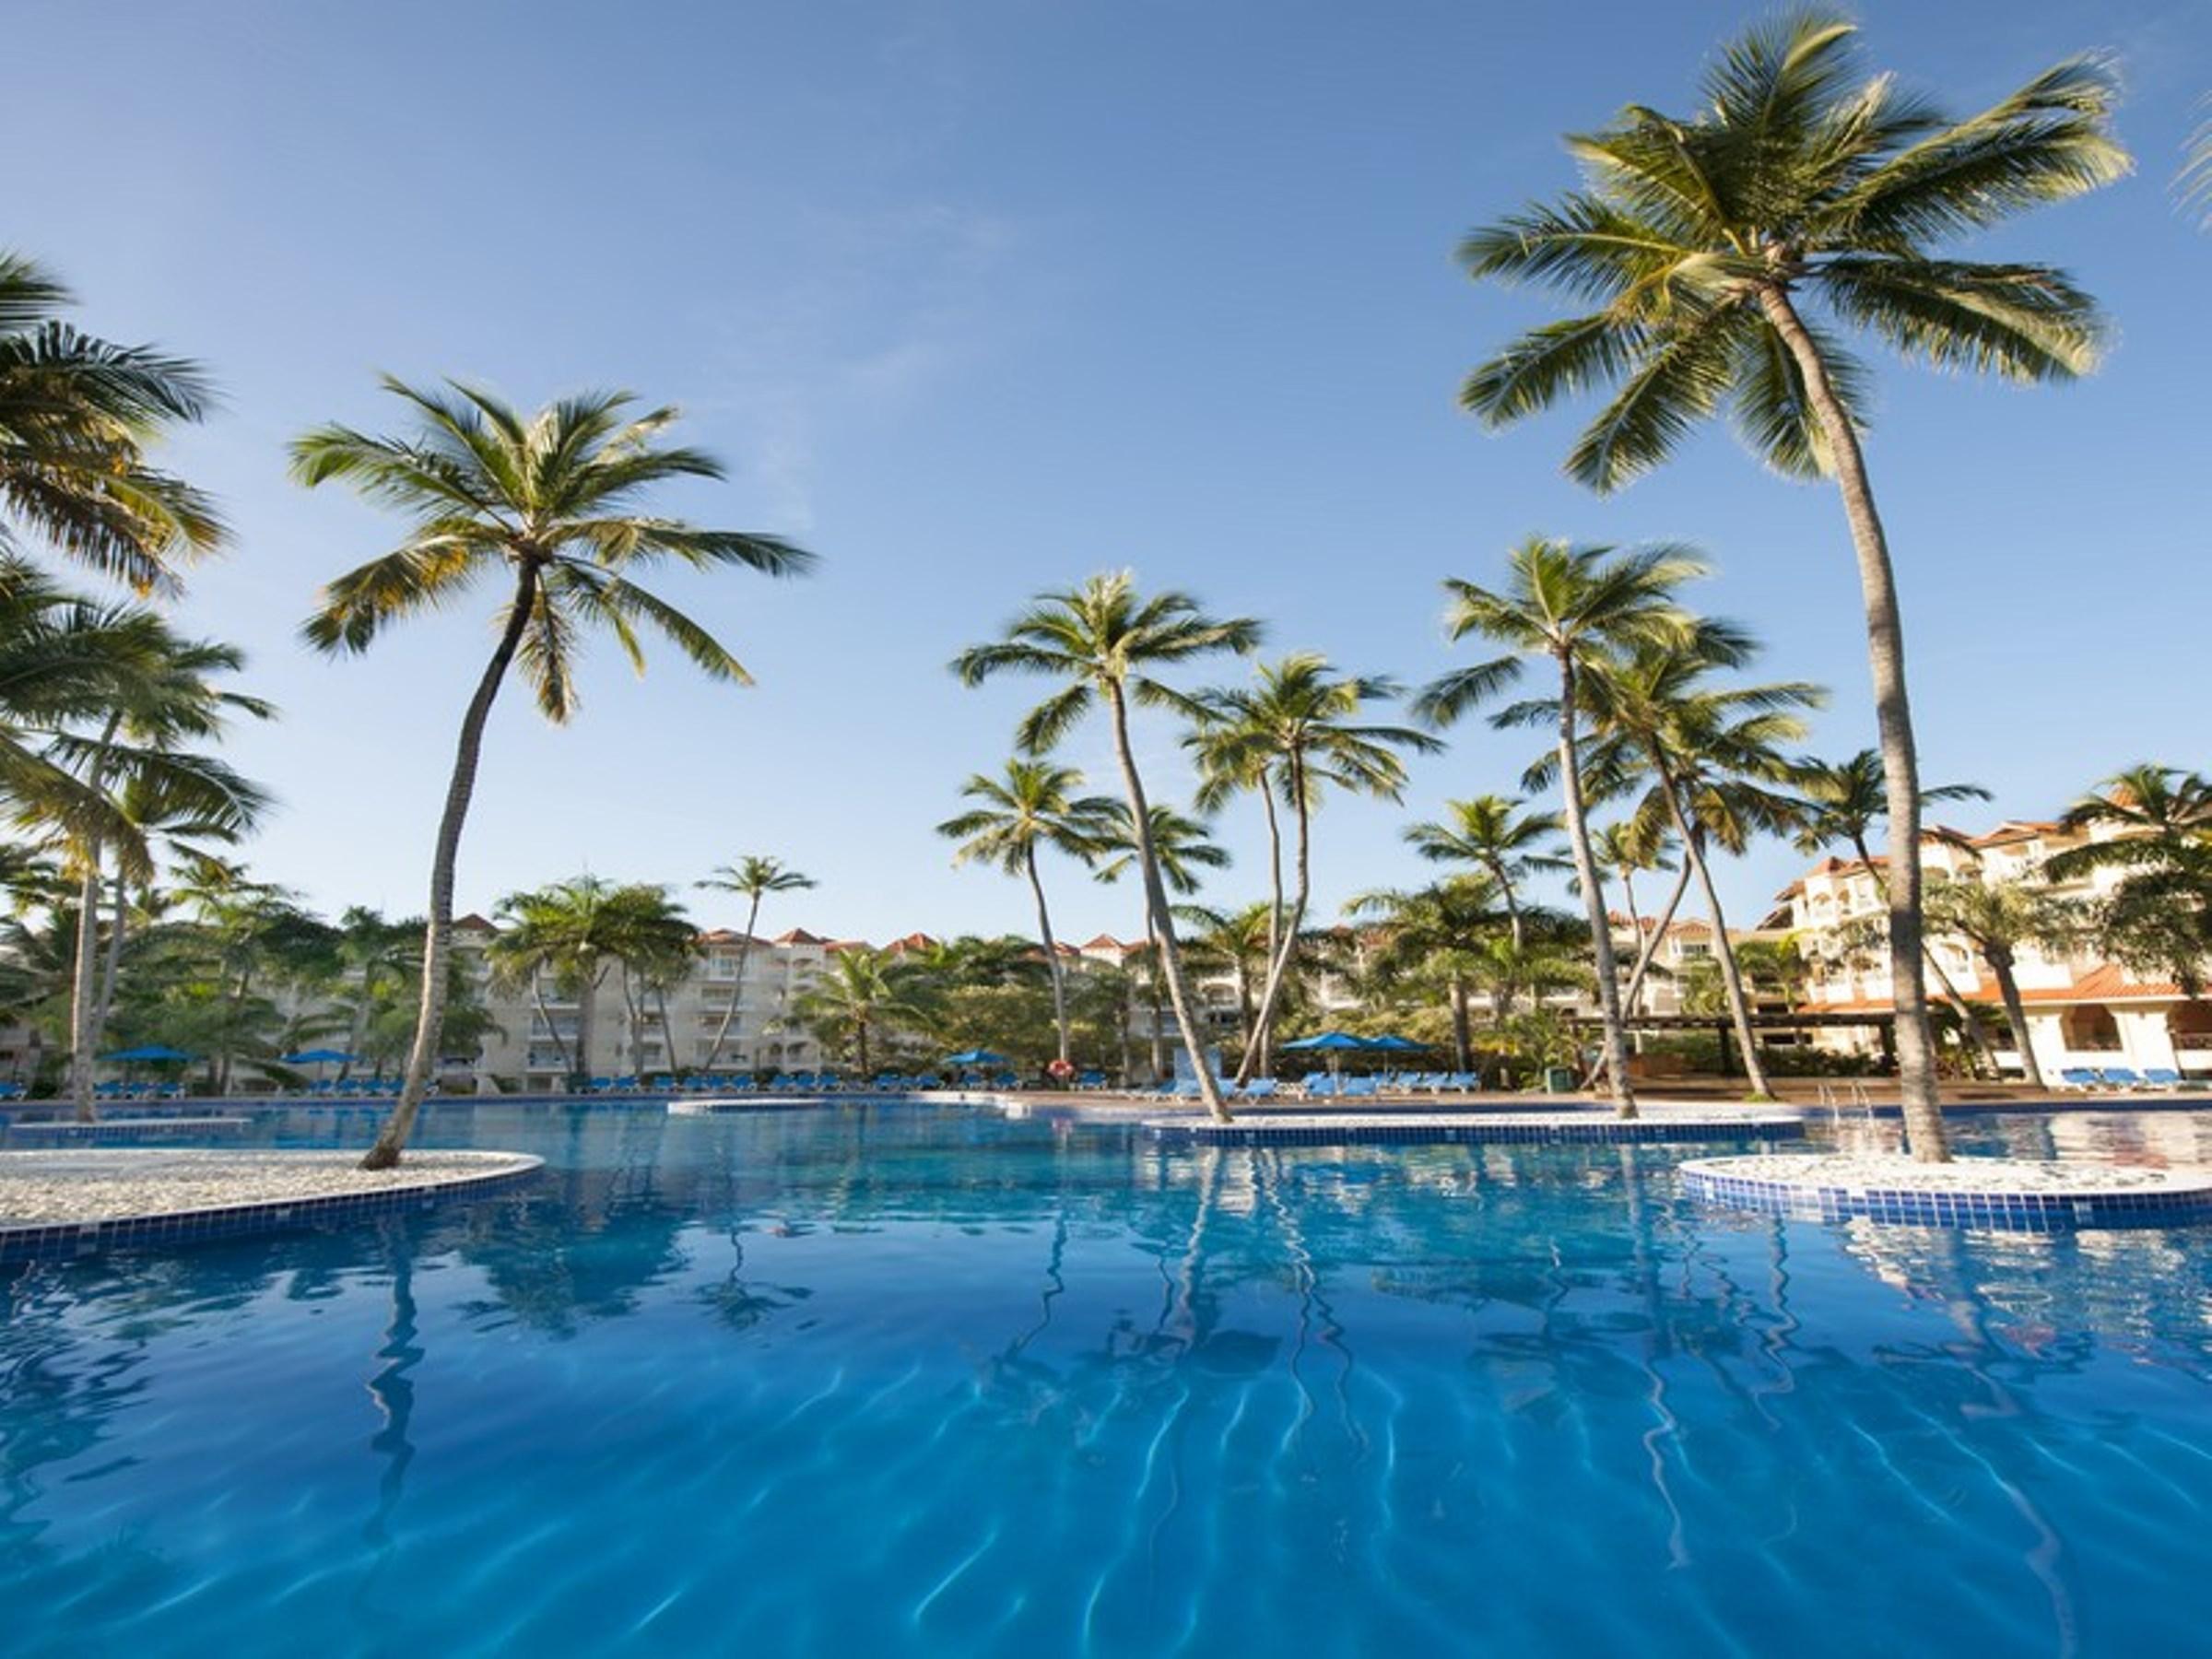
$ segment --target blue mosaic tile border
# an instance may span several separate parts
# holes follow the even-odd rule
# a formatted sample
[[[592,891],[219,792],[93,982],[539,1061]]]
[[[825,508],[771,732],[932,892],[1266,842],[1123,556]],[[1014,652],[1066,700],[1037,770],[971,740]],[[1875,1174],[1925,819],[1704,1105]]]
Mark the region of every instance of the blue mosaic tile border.
[[[460,1179],[449,1179],[432,1186],[394,1188],[378,1192],[241,1205],[94,1222],[0,1226],[0,1264],[12,1265],[39,1259],[70,1259],[114,1251],[164,1249],[247,1236],[320,1228],[383,1215],[429,1210],[454,1199],[474,1199],[534,1181],[542,1168],[542,1159],[533,1159],[527,1165]]]
[[[1153,1138],[1208,1146],[1512,1144],[1626,1144],[1790,1140],[1804,1136],[1804,1124],[1796,1119],[1748,1120],[1741,1124],[1704,1122],[1693,1124],[1644,1119],[1624,1120],[1606,1118],[1585,1122],[1319,1125],[1290,1124],[1149,1124],[1144,1126]]]
[[[1872,1188],[1815,1187],[1686,1170],[1681,1172],[1685,1191],[1692,1197],[1715,1205],[1820,1222],[1839,1222],[1861,1218],[1891,1224],[2048,1233],[2090,1229],[2160,1227],[2212,1222],[2212,1189],[2096,1194],[1994,1193],[1982,1194]]]
[[[114,1145],[238,1134],[250,1127],[250,1121],[241,1117],[226,1117],[217,1122],[209,1119],[180,1119],[113,1120],[84,1124],[69,1122],[18,1123],[0,1127],[0,1143],[23,1148],[46,1147],[78,1143]]]

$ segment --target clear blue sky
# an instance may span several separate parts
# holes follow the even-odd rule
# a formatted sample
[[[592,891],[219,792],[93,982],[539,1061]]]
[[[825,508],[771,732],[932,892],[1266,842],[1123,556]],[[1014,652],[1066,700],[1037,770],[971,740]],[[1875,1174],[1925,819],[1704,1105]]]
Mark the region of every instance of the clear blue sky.
[[[1602,502],[1560,477],[1569,417],[1489,438],[1453,408],[1460,375],[1546,302],[1466,284],[1450,256],[1465,228],[1571,179],[1557,136],[1631,100],[1680,107],[1703,53],[1756,11],[1738,4],[892,4],[764,6],[19,4],[0,135],[16,159],[0,240],[51,262],[79,288],[88,326],[193,352],[218,372],[229,406],[176,459],[228,503],[240,545],[193,580],[188,622],[251,648],[253,682],[287,716],[234,748],[285,800],[252,859],[319,901],[418,910],[453,724],[488,641],[480,615],[414,624],[364,661],[324,663],[293,641],[318,581],[387,546],[388,525],[346,497],[286,482],[283,444],[318,419],[388,422],[373,375],[474,377],[526,402],[608,382],[682,404],[735,477],[676,500],[702,521],[792,534],[825,556],[813,581],[670,582],[759,675],[749,693],[711,689],[665,655],[642,683],[601,651],[576,724],[551,732],[514,696],[497,715],[460,874],[464,905],[580,870],[681,883],[742,851],[774,851],[823,880],[771,920],[848,935],[1029,926],[1018,885],[950,865],[932,829],[965,772],[998,764],[1025,688],[963,692],[943,665],[1034,590],[1117,564],[1270,621],[1274,641],[1417,682],[1444,668],[1438,580],[1494,574],[1502,547],[1533,529],[1592,539],[1697,538],[1723,567],[1704,601],[1765,632],[1771,670],[1833,686],[1818,747],[1845,752],[1871,740],[1855,582],[1833,493],[1771,480],[1717,431],[1667,472]],[[2169,187],[2196,97],[2212,86],[2212,11],[2191,0],[1880,0],[1863,8],[1872,58],[1963,110],[2072,51],[2108,47],[2124,63],[2136,178],[1984,244],[2068,264],[2118,319],[2119,348],[2091,383],[2027,392],[1887,368],[1872,460],[1901,565],[1927,777],[1988,784],[2003,815],[2047,814],[2099,775],[2143,757],[2203,765],[2208,652],[2206,347],[2212,241],[2175,212]],[[1318,830],[1322,912],[1357,888],[1415,879],[1391,807],[1331,805]],[[1406,811],[1512,782],[1530,746],[1476,727],[1420,770]],[[1064,930],[1132,932],[1135,894],[1058,880]],[[1728,873],[1743,921],[1802,861],[1771,847]],[[1226,901],[1258,892],[1253,826],[1235,812]],[[1172,740],[1154,730],[1147,758],[1171,790]],[[1073,752],[1106,778],[1096,732]]]

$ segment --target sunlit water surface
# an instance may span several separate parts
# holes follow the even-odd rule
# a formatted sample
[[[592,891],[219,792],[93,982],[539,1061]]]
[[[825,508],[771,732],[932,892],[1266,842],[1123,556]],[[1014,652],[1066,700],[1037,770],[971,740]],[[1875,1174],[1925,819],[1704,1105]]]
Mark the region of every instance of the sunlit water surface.
[[[418,1218],[145,1259],[12,1269],[0,1288],[0,1649],[11,1653],[600,1652],[1088,1654],[2152,1653],[2198,1648],[2212,1619],[2212,1230],[2036,1238],[1819,1225],[1702,1213],[1675,1194],[1676,1147],[1165,1151],[1129,1134],[897,1104],[700,1121],[657,1111],[446,1110],[427,1119],[427,1141],[536,1151],[548,1168],[529,1194]],[[1983,1149],[2212,1159],[2212,1116],[1986,1120],[1965,1135]],[[297,1114],[258,1132],[285,1145],[360,1139],[366,1129]]]

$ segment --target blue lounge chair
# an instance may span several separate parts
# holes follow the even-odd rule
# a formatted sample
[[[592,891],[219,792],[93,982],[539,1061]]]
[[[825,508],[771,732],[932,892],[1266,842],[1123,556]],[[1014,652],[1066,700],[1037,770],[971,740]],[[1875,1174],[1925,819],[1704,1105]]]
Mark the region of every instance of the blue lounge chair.
[[[2141,1075],[2131,1068],[2121,1066],[2108,1066],[2100,1068],[2101,1079],[2110,1087],[2124,1089],[2134,1089],[2148,1087],[2147,1081]]]
[[[1239,1098],[1247,1101],[1270,1100],[1277,1097],[1279,1088],[1277,1080],[1272,1077],[1256,1077],[1249,1081],[1237,1091]]]
[[[1375,1099],[1380,1091],[1378,1079],[1371,1077],[1357,1077],[1345,1080],[1339,1093],[1343,1099]]]
[[[2080,1091],[2090,1091],[2101,1086],[2101,1078],[2093,1067],[2065,1067],[2058,1074],[2057,1087],[2063,1089]]]
[[[1337,1097],[1341,1091],[1336,1079],[1324,1073],[1314,1073],[1308,1076],[1300,1084],[1300,1092],[1305,1099],[1325,1099]]]
[[[1075,1087],[1080,1090],[1097,1090],[1105,1088],[1107,1081],[1102,1072],[1094,1069],[1082,1071],[1075,1080]]]
[[[2164,1088],[2180,1088],[2187,1086],[2187,1081],[2179,1071],[2169,1067],[2145,1067],[2143,1073],[2146,1082],[2151,1087]]]

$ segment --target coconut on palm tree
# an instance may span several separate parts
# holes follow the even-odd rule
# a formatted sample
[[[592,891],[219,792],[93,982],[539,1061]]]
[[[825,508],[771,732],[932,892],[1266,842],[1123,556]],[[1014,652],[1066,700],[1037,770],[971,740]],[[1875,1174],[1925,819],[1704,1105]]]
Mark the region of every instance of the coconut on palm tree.
[[[1891,973],[1908,1135],[1915,1157],[1947,1158],[1922,970],[1919,790],[1901,619],[1888,537],[1874,498],[1862,441],[1868,376],[1840,338],[1841,327],[1869,332],[1910,359],[2029,382],[2068,380],[2094,368],[2104,331],[2093,301],[2057,268],[2021,261],[1975,262],[1944,256],[1941,244],[2119,179],[2130,161],[2109,130],[2116,87],[2109,66],[2087,58],[2058,64],[1979,114],[1950,121],[1882,76],[1860,78],[1853,58],[1853,25],[1832,15],[1803,11],[1752,29],[1725,47],[1705,74],[1699,108],[1683,117],[1632,104],[1607,127],[1570,139],[1587,186],[1470,234],[1461,254],[1475,277],[1542,282],[1596,308],[1528,332],[1468,377],[1462,403],[1496,427],[1599,385],[1615,393],[1570,453],[1569,473],[1607,492],[1665,461],[1698,421],[1726,410],[1748,447],[1785,477],[1834,478],[1841,494],[1860,578],[1880,742],[1889,791]]]
[[[972,774],[959,792],[977,806],[938,825],[937,833],[959,841],[954,863],[982,862],[1026,880],[1034,900],[1040,940],[1050,976],[1059,1062],[1070,1063],[1072,1036],[1065,970],[1053,927],[1039,861],[1040,850],[1051,849],[1089,865],[1107,848],[1115,821],[1115,804],[1110,797],[1078,794],[1084,781],[1079,770],[1016,756],[1008,760],[998,777]]]
[[[204,418],[212,396],[199,366],[145,346],[119,346],[79,331],[56,314],[73,301],[67,288],[47,271],[21,255],[0,253],[0,511],[13,524],[45,539],[69,559],[144,593],[177,591],[177,566],[220,546],[227,533],[215,508],[203,493],[149,464],[148,452],[169,430]]]
[[[1163,681],[1162,671],[1223,653],[1246,653],[1259,643],[1261,626],[1248,618],[1213,618],[1188,594],[1171,591],[1147,596],[1138,592],[1132,572],[1096,575],[1077,588],[1043,594],[1007,627],[1003,640],[969,648],[953,664],[963,682],[972,686],[1007,671],[1050,677],[1065,683],[1020,723],[1017,739],[1026,754],[1048,753],[1091,711],[1102,708],[1110,723],[1151,926],[1171,1006],[1206,1109],[1219,1121],[1230,1114],[1206,1059],[1203,1037],[1178,954],[1168,893],[1154,847],[1149,803],[1135,758],[1131,731],[1131,707],[1171,709],[1190,718],[1200,712],[1191,697]]]
[[[716,1065],[739,1011],[747,970],[755,938],[762,902],[769,894],[813,888],[818,885],[814,878],[786,866],[773,856],[748,853],[731,865],[719,866],[694,885],[702,889],[735,893],[747,899],[747,916],[732,976],[728,998],[700,1070],[711,1073]]]
[[[1531,658],[1547,658],[1558,680],[1556,761],[1569,840],[1591,934],[1609,1094],[1621,1117],[1636,1115],[1616,959],[1587,818],[1582,754],[1582,679],[1594,658],[1608,651],[1682,644],[1694,633],[1694,621],[1674,598],[1676,588],[1705,572],[1704,564],[1682,548],[1663,546],[1626,551],[1535,537],[1509,550],[1507,582],[1495,591],[1458,579],[1448,581],[1447,629],[1454,641],[1475,636],[1510,647],[1511,654],[1446,675],[1424,690],[1415,707],[1426,720],[1446,726],[1516,684]],[[1516,712],[1509,706],[1492,723],[1517,724]]]
[[[399,1160],[438,1058],[452,931],[454,869],[488,712],[511,668],[518,664],[546,719],[565,724],[578,705],[574,677],[582,637],[595,629],[609,632],[641,672],[641,628],[660,633],[712,680],[743,685],[749,677],[704,627],[630,579],[640,571],[670,564],[708,571],[742,567],[773,576],[800,572],[812,557],[773,535],[706,529],[644,511],[643,500],[655,487],[682,478],[720,478],[723,467],[702,451],[662,442],[677,412],[666,406],[639,414],[628,394],[594,393],[560,401],[527,418],[488,392],[458,384],[441,394],[386,379],[384,387],[405,403],[415,424],[407,437],[373,436],[336,424],[311,432],[293,444],[294,475],[309,488],[337,480],[406,517],[409,531],[399,547],[328,582],[302,633],[314,648],[333,654],[365,653],[390,625],[453,602],[478,580],[496,575],[510,583],[490,656],[465,708],[433,849],[418,1017],[399,1102],[363,1165],[388,1169]]]

